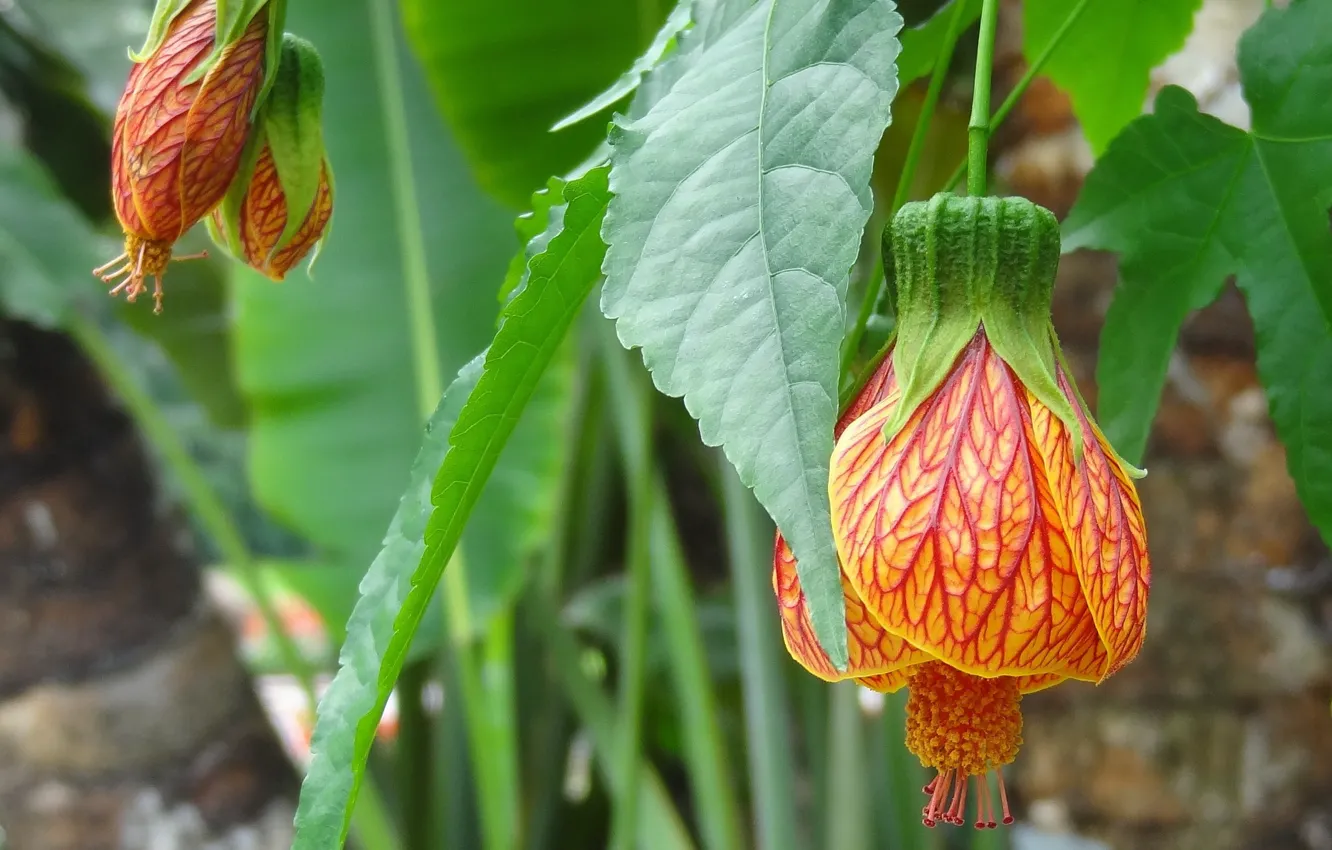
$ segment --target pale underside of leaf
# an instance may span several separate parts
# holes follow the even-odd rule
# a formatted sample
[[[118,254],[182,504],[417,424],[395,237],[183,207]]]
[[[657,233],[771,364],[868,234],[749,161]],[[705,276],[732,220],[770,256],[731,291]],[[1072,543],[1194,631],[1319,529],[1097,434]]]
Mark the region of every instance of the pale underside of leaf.
[[[901,20],[889,4],[872,0],[772,0],[756,5],[692,64],[648,113],[633,121],[620,118],[612,132],[612,200],[603,232],[609,246],[602,311],[618,321],[619,338],[626,347],[639,347],[660,391],[684,398],[707,445],[720,445],[792,543],[818,637],[838,665],[845,665],[846,643],[839,572],[831,534],[827,489],[846,283],[872,203],[868,185],[874,151],[886,126],[897,83],[893,69]]]

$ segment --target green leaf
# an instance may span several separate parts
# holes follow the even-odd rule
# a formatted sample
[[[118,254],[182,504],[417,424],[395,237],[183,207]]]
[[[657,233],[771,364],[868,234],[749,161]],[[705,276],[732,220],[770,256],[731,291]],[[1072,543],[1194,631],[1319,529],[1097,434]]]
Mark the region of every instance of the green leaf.
[[[328,561],[369,564],[405,482],[422,423],[411,331],[412,321],[404,280],[413,272],[410,246],[417,239],[425,245],[441,373],[450,374],[489,341],[498,309],[494,294],[513,249],[511,215],[482,194],[437,118],[422,79],[403,61],[404,88],[388,90],[379,85],[375,59],[381,43],[364,36],[374,0],[331,4],[298,0],[289,6],[290,27],[320,47],[330,93],[324,104],[325,141],[338,172],[336,227],[326,243],[314,280],[296,269],[280,284],[235,266],[235,354],[240,382],[251,408],[250,476],[257,499],[276,519],[311,541]],[[409,122],[408,145],[391,143],[385,116],[386,97],[402,98]],[[406,163],[420,203],[401,212],[394,163]],[[390,62],[406,60],[402,49]]]
[[[936,60],[946,39],[955,2],[965,2],[967,7],[964,13],[963,28],[968,27],[978,19],[981,11],[982,0],[951,0],[919,26],[904,29],[900,34],[901,54],[897,62],[899,82],[902,86],[932,73]]]
[[[1099,155],[1114,136],[1143,111],[1151,70],[1184,44],[1202,0],[1093,0],[1050,58],[1044,72],[1068,95],[1092,150]],[[1023,0],[1024,53],[1030,61],[1041,54],[1067,18],[1073,4],[1067,0]]]
[[[445,395],[430,425],[408,487],[383,548],[365,577],[340,659],[341,667],[321,703],[312,744],[312,759],[298,806],[294,850],[321,850],[341,846],[374,735],[374,728],[401,669],[409,645],[482,490],[523,411],[597,279],[605,248],[598,234],[608,197],[604,167],[565,187],[566,227],[531,264],[528,283],[506,308],[502,324],[488,353],[467,365]],[[431,472],[438,468],[428,503],[424,492]]]
[[[61,195],[52,178],[40,164],[22,149],[0,145],[0,298],[5,314],[48,327],[58,325],[75,298],[99,285],[89,273],[99,262],[97,251],[108,244],[95,235],[78,211]]]
[[[869,183],[872,158],[886,125],[896,85],[893,68],[901,19],[888,4],[870,0],[769,0],[752,7],[725,35],[704,50],[662,99],[639,120],[619,120],[612,130],[612,201],[603,233],[609,246],[602,311],[618,321],[619,338],[626,347],[639,347],[660,391],[684,398],[707,444],[720,446],[793,544],[817,634],[832,659],[844,664],[846,649],[843,603],[827,493],[846,284],[872,205]]]
[[[1138,119],[1114,142],[1092,173],[1065,226],[1064,250],[1091,246],[1120,252],[1122,281],[1107,319],[1098,374],[1100,418],[1108,436],[1131,463],[1141,458],[1180,325],[1191,311],[1212,302],[1231,273],[1244,293],[1256,327],[1259,371],[1278,433],[1287,449],[1289,467],[1309,514],[1326,538],[1332,539],[1332,396],[1320,389],[1332,385],[1332,238],[1327,211],[1332,202],[1332,109],[1325,95],[1332,73],[1332,43],[1322,36],[1332,25],[1332,7],[1312,0],[1298,0],[1287,10],[1269,10],[1241,41],[1239,55],[1242,83],[1253,114],[1253,132],[1247,133],[1198,112],[1193,96],[1173,86],[1160,93],[1154,114]]]
[[[662,21],[654,3],[644,19],[645,4],[613,0],[488,0],[403,0],[403,11],[414,50],[422,62],[438,102],[483,187],[511,207],[525,208],[531,193],[554,174],[564,174],[592,151],[604,136],[606,112],[602,121],[591,121],[551,134],[552,124],[613,82],[629,65]]]
[[[556,132],[585,120],[611,107],[636,90],[645,75],[657,65],[680,33],[691,23],[691,0],[680,0],[644,53],[634,62],[633,66],[607,89],[569,115],[561,119],[551,130]]]

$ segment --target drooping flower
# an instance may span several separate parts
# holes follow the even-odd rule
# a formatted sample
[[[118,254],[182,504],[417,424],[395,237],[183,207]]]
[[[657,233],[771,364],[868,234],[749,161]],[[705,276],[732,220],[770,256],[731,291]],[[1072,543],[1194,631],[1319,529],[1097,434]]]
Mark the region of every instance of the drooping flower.
[[[1001,816],[997,815],[985,776],[1014,760],[1021,742],[1020,696],[1071,679],[1099,682],[1136,657],[1143,640],[1150,571],[1143,520],[1132,478],[1140,474],[1117,456],[1091,418],[1060,355],[1048,310],[1059,254],[1058,225],[1051,213],[1022,199],[939,197],[904,207],[885,232],[885,263],[896,286],[897,324],[892,347],[838,424],[829,487],[847,611],[849,667],[836,672],[814,637],[792,554],[779,534],[774,555],[774,581],[786,644],[795,660],[829,681],[851,678],[882,692],[908,687],[907,745],[937,776],[925,789],[924,823],[963,823],[971,779],[977,778],[976,827],[1012,821],[1000,774]]]
[[[283,41],[278,72],[270,95],[262,109],[251,149],[227,195],[206,221],[213,240],[231,255],[277,282],[321,242],[333,212],[333,187],[322,135],[322,102],[324,82],[321,60],[312,45],[288,33]]]
[[[115,116],[112,151],[113,203],[125,236],[123,254],[93,272],[107,283],[117,281],[110,294],[124,293],[130,302],[145,291],[148,277],[154,280],[155,310],[161,312],[161,278],[172,259],[173,244],[220,202],[237,173],[250,132],[254,113],[269,86],[281,29],[282,3],[260,0],[158,0],[146,46],[137,56]]]

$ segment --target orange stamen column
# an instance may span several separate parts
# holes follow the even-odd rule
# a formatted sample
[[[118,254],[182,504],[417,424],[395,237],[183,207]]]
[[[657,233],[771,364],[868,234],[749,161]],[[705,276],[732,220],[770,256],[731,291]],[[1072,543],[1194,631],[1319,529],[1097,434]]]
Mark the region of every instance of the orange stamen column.
[[[987,775],[992,771],[998,773],[1004,824],[1012,822],[1002,776],[998,769],[1014,760],[1020,746],[1022,723],[1018,679],[1011,677],[984,678],[965,673],[940,662],[927,662],[911,669],[908,682],[906,745],[925,765],[939,772],[924,791],[930,798],[921,815],[925,826],[933,826],[939,821],[960,826],[964,821],[968,787],[973,776],[979,783],[976,796],[977,828],[996,826]]]

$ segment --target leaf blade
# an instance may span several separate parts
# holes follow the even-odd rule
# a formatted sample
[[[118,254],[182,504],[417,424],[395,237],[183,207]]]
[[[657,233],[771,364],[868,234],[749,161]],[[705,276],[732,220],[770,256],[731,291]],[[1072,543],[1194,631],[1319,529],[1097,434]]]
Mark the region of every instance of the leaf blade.
[[[532,260],[528,284],[505,310],[505,318],[487,354],[467,365],[441,401],[413,470],[412,481],[392,524],[384,548],[367,573],[340,658],[340,669],[321,703],[311,748],[312,758],[298,806],[294,850],[318,850],[341,846],[379,717],[444,568],[459,541],[468,518],[524,408],[597,279],[604,248],[598,233],[607,201],[606,169],[600,168],[565,188],[566,229]]]
[[[704,53],[642,118],[618,121],[612,128],[612,201],[603,232],[609,246],[601,309],[616,322],[622,345],[641,348],[658,390],[684,398],[706,444],[719,445],[792,541],[819,636],[835,663],[845,661],[846,645],[839,572],[831,534],[827,489],[846,283],[870,209],[869,171],[897,87],[893,67],[901,18],[885,4],[864,0],[758,3]]]

